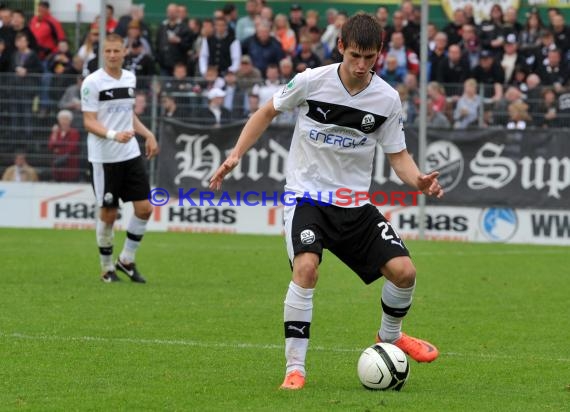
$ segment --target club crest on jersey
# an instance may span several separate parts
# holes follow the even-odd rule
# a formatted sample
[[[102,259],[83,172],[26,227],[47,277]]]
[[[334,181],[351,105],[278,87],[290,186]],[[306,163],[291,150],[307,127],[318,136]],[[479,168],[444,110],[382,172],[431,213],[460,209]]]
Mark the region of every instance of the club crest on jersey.
[[[300,235],[301,243],[305,245],[309,245],[314,243],[315,239],[315,235],[313,231],[308,229],[303,231],[302,231]]]
[[[369,113],[363,117],[361,124],[361,130],[365,132],[370,130],[374,127],[375,123],[375,120],[373,115]]]
[[[130,97],[134,97],[135,95],[134,89],[132,88],[128,88],[128,93]]]

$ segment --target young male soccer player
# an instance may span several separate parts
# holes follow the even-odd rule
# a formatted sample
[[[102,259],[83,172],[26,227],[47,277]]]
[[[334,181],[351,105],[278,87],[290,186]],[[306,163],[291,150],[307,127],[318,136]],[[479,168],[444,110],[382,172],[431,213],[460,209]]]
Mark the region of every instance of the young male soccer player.
[[[371,71],[381,49],[382,30],[375,18],[362,13],[350,18],[342,29],[338,48],[343,57],[343,62],[301,72],[249,119],[231,153],[210,180],[211,188],[219,189],[224,178],[280,112],[300,107],[287,162],[286,191],[297,193],[300,198],[307,191],[313,199],[318,199],[318,192],[333,193],[340,188],[351,188],[353,192],[369,191],[376,143],[380,143],[397,175],[406,183],[428,195],[442,197],[443,191],[437,179],[438,173],[422,174],[406,149],[399,96],[395,90]],[[418,362],[432,362],[439,354],[432,344],[409,336],[401,332],[402,319],[409,310],[415,285],[416,272],[405,246],[390,224],[371,203],[358,207],[338,207],[333,196],[333,205],[321,206],[302,200],[284,210],[287,251],[293,267],[293,273],[284,304],[286,374],[282,389],[301,389],[305,383],[305,361],[312,317],[312,299],[323,248],[329,249],[368,284],[385,276],[381,299],[383,314],[376,341],[392,342]]]
[[[153,210],[148,198],[150,188],[144,162],[134,133],[141,135],[145,140],[146,157],[149,159],[157,154],[158,149],[155,137],[141,122],[133,112],[136,80],[135,75],[128,71],[121,69],[126,52],[122,38],[114,33],[106,37],[102,49],[104,60],[104,67],[87,76],[82,85],[81,96],[85,128],[88,132],[88,157],[92,171],[92,182],[96,198],[100,211],[96,226],[96,234],[102,270],[102,282],[114,282],[120,280],[116,273],[116,269],[124,273],[134,282],[145,283],[144,277],[139,273],[135,264],[135,255],[145,232],[147,223]],[[117,217],[119,199],[133,202],[134,214],[127,225],[127,237],[122,251],[116,263],[113,263],[113,224]]]

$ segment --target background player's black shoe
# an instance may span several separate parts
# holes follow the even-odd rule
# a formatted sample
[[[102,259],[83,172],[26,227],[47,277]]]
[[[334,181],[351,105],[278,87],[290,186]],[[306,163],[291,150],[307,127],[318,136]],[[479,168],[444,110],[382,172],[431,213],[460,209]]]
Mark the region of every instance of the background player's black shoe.
[[[101,276],[101,281],[108,283],[116,282],[120,281],[120,278],[119,278],[114,270],[109,270]]]
[[[123,263],[118,258],[116,265],[116,269],[126,274],[133,282],[142,283],[146,283],[145,278],[138,271],[134,262],[127,265]]]

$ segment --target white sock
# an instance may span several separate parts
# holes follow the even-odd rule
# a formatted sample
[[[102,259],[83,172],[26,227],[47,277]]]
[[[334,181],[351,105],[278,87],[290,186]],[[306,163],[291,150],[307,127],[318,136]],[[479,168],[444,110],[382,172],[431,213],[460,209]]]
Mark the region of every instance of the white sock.
[[[96,233],[97,243],[99,248],[100,264],[103,271],[106,272],[110,270],[114,270],[113,259],[113,240],[114,238],[113,225],[107,224],[100,219],[97,219],[96,226]]]
[[[380,339],[384,342],[393,342],[401,337],[402,318],[407,314],[412,302],[412,297],[415,286],[407,288],[400,288],[386,279],[382,291],[382,309],[383,309],[381,326],[379,332]]]
[[[287,369],[286,372],[289,373],[294,370],[298,370],[305,375],[305,362],[308,346],[310,334],[310,326],[312,318],[312,311],[313,305],[312,301],[314,289],[306,289],[297,285],[291,280],[284,303],[285,348],[286,365]]]
[[[128,224],[127,229],[127,236],[125,240],[124,246],[119,258],[124,264],[129,264],[135,261],[135,255],[138,248],[145,232],[148,220],[144,220],[139,218],[133,214]]]

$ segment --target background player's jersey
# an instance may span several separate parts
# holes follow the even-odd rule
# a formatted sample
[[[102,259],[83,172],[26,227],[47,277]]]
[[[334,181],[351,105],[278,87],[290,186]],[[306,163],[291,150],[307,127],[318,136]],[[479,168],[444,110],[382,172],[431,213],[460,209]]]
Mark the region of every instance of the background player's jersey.
[[[375,147],[378,142],[385,153],[398,153],[406,148],[403,127],[401,102],[397,91],[376,75],[365,89],[353,96],[347,92],[339,77],[339,64],[332,64],[321,68],[308,69],[297,75],[281,90],[274,94],[273,101],[276,110],[284,112],[300,106],[287,163],[287,176],[285,190],[294,192],[298,195],[308,192],[313,199],[319,199],[319,192],[323,201],[329,201],[329,193],[333,192],[332,201],[339,200],[334,194],[339,189],[350,189],[352,194],[357,191],[368,191],[370,187]],[[346,205],[348,193],[344,190],[341,202]],[[350,202],[350,206],[354,206],[354,202]]]
[[[98,121],[108,129],[114,130],[119,132],[124,131],[134,130],[133,121],[133,109],[135,98],[136,77],[132,72],[123,69],[121,79],[116,79],[107,74],[104,69],[99,69],[84,79],[81,89],[82,112],[96,112]],[[110,163],[120,162],[140,156],[140,148],[135,137],[126,143],[120,143],[113,140],[105,139],[89,133],[88,138],[88,158],[89,162]]]

